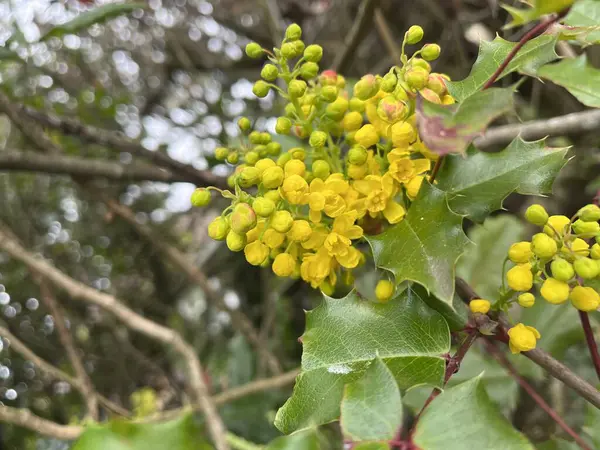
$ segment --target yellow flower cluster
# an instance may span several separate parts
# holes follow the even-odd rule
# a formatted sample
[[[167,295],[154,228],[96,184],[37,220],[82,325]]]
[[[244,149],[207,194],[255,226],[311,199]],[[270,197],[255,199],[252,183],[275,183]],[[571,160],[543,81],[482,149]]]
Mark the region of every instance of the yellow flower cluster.
[[[284,150],[269,133],[252,131],[251,121],[243,117],[238,121],[243,143],[237,148],[218,148],[215,153],[217,159],[237,166],[228,181],[233,192],[199,188],[192,195],[192,205],[203,206],[209,203],[212,190],[218,191],[232,202],[209,227],[209,235],[216,240],[225,240],[231,251],[243,251],[250,264],[270,267],[276,275],[298,277],[328,293],[339,279],[352,283],[352,271],[366,258],[358,247],[364,233],[380,232],[384,227],[401,221],[437,156],[428,150],[419,138],[415,124],[415,106],[418,93],[433,103],[450,104],[455,100],[447,93],[444,75],[432,73],[428,62],[438,57],[440,50],[436,44],[426,44],[410,58],[403,54],[401,67],[393,67],[385,76],[366,75],[355,84],[351,96],[342,76],[330,70],[318,72],[323,49],[317,45],[305,45],[301,39],[302,29],[294,24],[287,28],[281,47],[267,50],[255,43],[247,44],[246,53],[255,58],[267,56],[269,63],[265,64],[252,91],[261,98],[273,91],[286,100],[285,113],[276,120],[276,134],[296,136],[300,145]],[[414,44],[422,40],[423,30],[415,25],[405,34],[405,44]],[[386,302],[393,294],[393,284],[386,282],[378,284],[377,297]]]

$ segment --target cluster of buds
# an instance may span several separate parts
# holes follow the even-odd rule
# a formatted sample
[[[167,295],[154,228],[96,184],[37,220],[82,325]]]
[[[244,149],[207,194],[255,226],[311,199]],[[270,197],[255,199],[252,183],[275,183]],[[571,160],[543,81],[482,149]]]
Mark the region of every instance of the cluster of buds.
[[[420,42],[424,34],[422,28],[414,25],[404,36],[401,67],[393,67],[385,76],[365,75],[355,85],[351,94],[347,91],[345,78],[331,70],[320,71],[319,64],[324,50],[318,45],[306,45],[301,39],[302,29],[294,23],[287,28],[281,47],[268,50],[255,43],[248,44],[245,51],[250,58],[268,58],[261,72],[261,79],[253,85],[253,93],[261,99],[273,91],[285,100],[284,114],[276,120],[276,134],[295,136],[303,145],[283,150],[267,132],[251,131],[251,122],[242,117],[237,124],[249,141],[237,149],[217,148],[215,157],[236,167],[228,181],[232,191],[223,191],[213,188],[199,188],[193,194],[192,205],[205,206],[210,200],[212,191],[217,191],[232,202],[209,226],[209,235],[215,240],[225,240],[230,251],[243,251],[249,264],[270,267],[277,276],[300,278],[329,294],[339,280],[352,285],[353,271],[366,257],[359,247],[364,234],[380,232],[386,227],[401,221],[437,157],[419,139],[415,121],[415,106],[418,93],[433,103],[450,104],[455,101],[447,92],[445,75],[432,73],[428,62],[439,57],[440,49],[437,44],[426,44],[409,58],[404,52],[404,46]],[[375,290],[379,300],[386,301],[394,295],[394,283],[382,279]]]
[[[473,312],[486,313],[491,309],[506,311],[511,303],[518,303],[521,307],[528,308],[535,304],[535,295],[531,292],[536,285],[542,298],[552,304],[562,304],[569,300],[574,307],[583,312],[594,311],[600,307],[600,244],[600,207],[591,203],[580,209],[574,217],[570,218],[563,215],[549,216],[543,206],[536,204],[527,209],[525,216],[529,222],[542,228],[542,232],[535,234],[530,241],[517,242],[510,247],[506,261],[515,265],[506,272],[507,287],[503,286],[500,300],[493,305],[488,300],[478,299],[471,302],[470,307]],[[535,348],[539,333],[535,328],[519,324],[509,330],[510,343],[512,352],[526,351]]]

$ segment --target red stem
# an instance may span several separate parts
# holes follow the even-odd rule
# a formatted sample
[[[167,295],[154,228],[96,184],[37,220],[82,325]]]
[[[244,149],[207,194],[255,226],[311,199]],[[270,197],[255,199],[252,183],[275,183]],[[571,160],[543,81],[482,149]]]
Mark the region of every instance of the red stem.
[[[439,156],[432,170],[429,180],[429,181],[432,185],[440,169],[444,159],[444,155],[440,155],[442,156]]]
[[[598,377],[600,380],[600,356],[597,344],[595,340],[594,335],[587,312],[579,311],[579,315],[586,339],[587,343],[591,356]]]
[[[518,372],[502,351],[501,351],[490,341],[486,339],[485,342],[487,348],[497,361],[501,364],[536,403],[570,436],[571,436],[578,445],[584,450],[592,450],[585,442],[562,418],[535,390]]]
[[[529,41],[538,35],[546,31],[550,26],[558,21],[566,15],[568,11],[568,8],[557,15],[544,21],[539,23],[523,36],[514,48],[509,53],[501,64],[481,89],[484,90],[492,86],[521,48]]]

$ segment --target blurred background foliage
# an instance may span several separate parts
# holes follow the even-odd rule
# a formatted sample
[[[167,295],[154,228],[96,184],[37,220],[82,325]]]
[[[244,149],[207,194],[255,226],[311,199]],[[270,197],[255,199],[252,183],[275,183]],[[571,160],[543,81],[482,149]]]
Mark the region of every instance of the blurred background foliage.
[[[250,91],[264,62],[247,58],[242,50],[250,39],[272,48],[276,33],[267,8],[276,6],[284,22],[301,24],[306,42],[324,46],[323,70],[331,66],[347,45],[347,37],[362,4],[356,0],[150,0],[122,15],[71,33],[59,25],[96,6],[75,0],[0,0],[0,89],[11,101],[113,132],[192,167],[225,176],[230,170],[211,156],[215,148],[237,140],[236,120],[242,115],[250,117],[258,130],[272,131],[281,107],[272,94],[258,101]],[[118,296],[139,313],[180,331],[198,350],[214,393],[271,375],[267,363],[232,323],[231,316],[208,303],[206,292],[166,258],[155,245],[83,187],[82,178],[0,169],[0,220],[12,230],[25,247],[52,260],[57,268],[89,286]],[[124,181],[92,179],[93,189],[131,209],[137,223],[150,226],[161,241],[180,249],[207,275],[210,287],[230,309],[242,311],[259,331],[261,344],[272,351],[286,371],[299,366],[305,310],[316,306],[320,294],[300,283],[288,283],[245,263],[244,258],[209,240],[204,229],[219,209],[190,210],[189,197],[195,186],[188,182]],[[509,18],[495,0],[373,0],[357,46],[339,69],[350,82],[367,72],[384,74],[393,64],[388,37],[398,44],[409,25],[422,25],[428,42],[438,42],[443,50],[433,69],[464,79],[477,55],[480,39],[492,40],[497,32],[507,40],[517,40],[524,30],[500,31]],[[159,344],[133,333],[98,308],[72,301],[61,291],[55,292],[86,369],[97,391],[126,408],[132,408],[132,394],[150,386],[169,409],[185,402],[181,364]],[[66,372],[73,372],[57,334],[55,318],[41,297],[39,284],[23,265],[0,252],[0,323],[39,355]],[[35,414],[64,424],[82,419],[86,410],[80,395],[66,383],[52,380],[12,350],[6,338],[0,347],[0,399],[5,405],[30,408]],[[478,246],[464,256],[459,271],[482,295],[493,292],[499,284],[502,256],[517,237],[531,234],[520,217],[529,200],[515,194],[504,202],[507,210],[468,231]],[[556,182],[555,195],[542,200],[550,212],[571,215],[600,191],[598,132],[558,139],[559,145],[573,145],[573,158]],[[488,390],[516,426],[538,442],[556,433],[554,425],[521,394],[515,382],[481,350],[469,354],[455,383],[485,370]],[[229,430],[255,443],[266,443],[280,434],[272,425],[274,414],[290,392],[284,388],[249,396],[221,407],[221,412]],[[548,304],[539,301],[527,322],[538,327],[544,336],[541,345],[589,379],[593,373],[576,319],[571,320],[559,310],[542,311]],[[529,78],[517,93],[517,113],[496,124],[556,116],[583,109],[564,89]],[[130,166],[138,161],[137,154],[49,126],[46,134],[69,155]],[[518,365],[573,425],[585,422],[583,403],[521,358]],[[0,423],[0,449],[65,449],[68,443],[40,438],[27,430]],[[5,116],[0,114],[0,151],[38,151],[36,144]],[[417,390],[405,398],[408,405],[419,407]],[[600,52],[587,52],[593,66],[600,64]],[[282,139],[284,149],[296,145],[291,137]],[[582,51],[559,45],[559,53]],[[381,21],[386,21],[390,36],[382,32]],[[507,87],[517,75],[502,80]]]

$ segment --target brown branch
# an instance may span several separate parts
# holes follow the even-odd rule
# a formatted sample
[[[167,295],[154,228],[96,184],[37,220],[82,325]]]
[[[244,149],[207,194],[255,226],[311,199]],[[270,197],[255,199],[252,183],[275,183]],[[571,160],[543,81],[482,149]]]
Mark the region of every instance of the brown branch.
[[[7,150],[0,153],[0,170],[11,171],[38,172],[88,178],[102,178],[119,181],[156,181],[168,183],[189,181],[188,177],[174,173],[170,170],[150,165],[142,165],[138,164],[124,165],[114,161],[57,155],[45,155],[38,152]]]
[[[343,73],[348,69],[351,60],[358,46],[366,33],[371,22],[370,19],[379,0],[363,0],[360,6],[355,20],[353,24],[345,38],[343,48],[337,52],[336,56],[332,65],[332,69],[337,72]]]
[[[600,126],[600,110],[594,109],[569,114],[548,119],[531,121],[519,124],[514,124],[492,128],[488,130],[481,136],[474,140],[474,145],[479,149],[486,149],[498,145],[508,143],[518,136],[525,140],[534,140],[543,138],[549,136],[558,136],[570,134],[577,134],[583,132],[597,131]]]
[[[600,409],[600,392],[586,381],[573,372],[563,364],[541,349],[535,349],[527,352],[522,352],[523,355],[531,360],[555,378],[561,381],[576,392],[587,401]],[[456,291],[459,297],[466,303],[475,298],[480,298],[470,285],[462,278],[456,277]],[[499,324],[501,336],[505,337],[505,332],[503,324]]]
[[[109,209],[129,223],[138,233],[145,238],[162,253],[177,267],[182,270],[191,281],[196,284],[206,293],[208,300],[218,308],[230,314],[233,326],[241,331],[242,333],[267,362],[272,373],[279,374],[282,370],[278,360],[262,343],[258,333],[252,323],[244,313],[239,310],[227,307],[222,298],[209,284],[205,275],[200,269],[187,259],[185,255],[179,250],[154,233],[151,228],[137,221],[133,212],[129,208],[103,196],[98,192],[94,192],[109,208]]]
[[[203,370],[195,350],[182,337],[178,332],[148,319],[129,308],[114,296],[100,292],[73,279],[56,268],[49,262],[41,258],[37,258],[12,239],[0,229],[0,248],[16,259],[24,263],[32,270],[69,294],[71,298],[94,304],[111,313],[130,328],[166,345],[171,347],[178,352],[187,366],[188,383],[192,391],[193,402],[199,404],[206,418],[211,436],[218,450],[228,450],[229,447],[225,439],[226,430],[214,404],[211,399],[203,377]]]
[[[67,425],[61,425],[51,421],[42,418],[32,413],[29,409],[21,408],[16,408],[5,406],[0,406],[0,421],[13,424],[19,426],[29,429],[41,435],[52,438],[63,440],[76,440],[83,432],[84,428],[79,426]]]
[[[594,333],[590,323],[589,317],[587,312],[579,311],[580,321],[581,321],[590,355],[598,377],[600,380],[600,356],[597,344],[595,340]]]
[[[376,7],[374,13],[374,20],[377,26],[377,30],[385,45],[388,53],[391,57],[395,65],[401,63],[401,52],[397,44],[392,31],[389,26],[381,9],[382,8]]]
[[[562,418],[535,390],[519,373],[512,363],[508,359],[501,350],[498,349],[494,343],[487,339],[484,340],[487,349],[492,355],[510,374],[535,402],[542,409],[570,436],[575,440],[579,447],[585,450],[592,450],[585,442]]]

